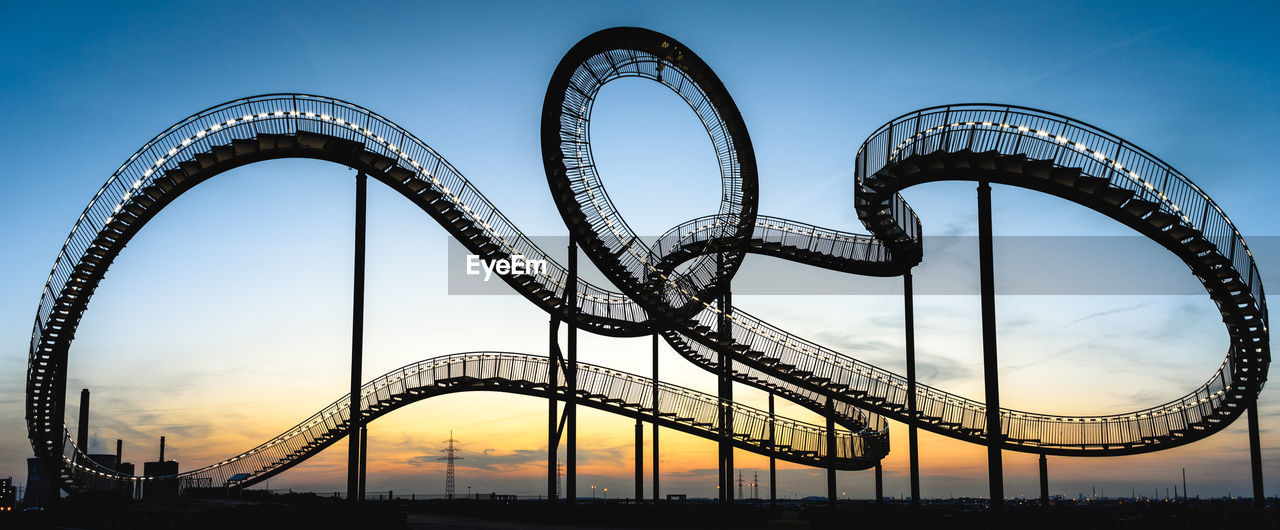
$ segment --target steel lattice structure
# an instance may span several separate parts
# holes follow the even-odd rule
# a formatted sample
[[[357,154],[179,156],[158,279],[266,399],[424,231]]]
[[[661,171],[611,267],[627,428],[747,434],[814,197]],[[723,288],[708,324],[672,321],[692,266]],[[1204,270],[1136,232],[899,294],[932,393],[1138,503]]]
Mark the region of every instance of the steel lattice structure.
[[[568,399],[791,461],[847,469],[866,469],[889,450],[884,416],[957,439],[986,444],[987,412],[983,403],[924,385],[915,385],[915,413],[908,413],[907,378],[806,340],[740,310],[722,311],[732,277],[746,253],[760,253],[848,273],[895,277],[909,271],[924,255],[920,220],[897,192],[918,183],[949,179],[990,181],[1052,194],[1112,217],[1159,243],[1184,261],[1219,307],[1231,337],[1225,361],[1204,384],[1178,399],[1122,415],[1064,416],[1000,409],[1000,446],[1006,450],[1077,456],[1107,456],[1174,448],[1220,431],[1243,412],[1262,389],[1270,359],[1264,290],[1252,253],[1228,217],[1200,188],[1163,161],[1126,141],[1079,121],[1036,109],[990,104],[950,105],[907,113],[879,128],[856,152],[855,209],[871,235],[855,234],[757,214],[758,174],[746,126],[723,84],[697,55],[670,37],[638,28],[616,28],[592,34],[571,49],[554,72],[544,103],[541,136],[548,186],[572,237],[619,292],[578,279],[538,247],[451,164],[414,135],[374,112],[341,100],[295,93],[256,96],[213,106],[173,125],[144,145],[111,176],[88,204],[59,253],[41,298],[30,345],[26,411],[30,439],[38,456],[60,467],[64,488],[136,480],[96,466],[71,441],[63,424],[68,350],[89,300],[113,260],[146,223],[183,192],[229,169],[276,158],[309,158],[329,161],[363,171],[418,205],[470,251],[489,261],[519,255],[548,262],[546,274],[501,276],[512,288],[550,315],[597,334],[622,337],[660,333],[685,359],[742,383],[761,388],[833,418],[832,427],[803,424],[734,404],[728,426],[718,398],[665,384],[657,390],[664,415],[656,414],[646,378],[581,364],[574,389],[551,384],[548,359],[516,354],[457,354],[415,363],[366,383],[360,392],[367,421],[425,397],[464,390],[500,391]],[[588,135],[592,103],[601,86],[622,77],[643,77],[669,87],[686,101],[704,124],[715,149],[723,182],[720,212],[678,225],[650,246],[640,241],[614,207],[595,170]],[[237,473],[250,473],[241,488],[280,473],[340,438],[347,427],[345,397],[257,448],[179,477],[203,477],[221,483]]]

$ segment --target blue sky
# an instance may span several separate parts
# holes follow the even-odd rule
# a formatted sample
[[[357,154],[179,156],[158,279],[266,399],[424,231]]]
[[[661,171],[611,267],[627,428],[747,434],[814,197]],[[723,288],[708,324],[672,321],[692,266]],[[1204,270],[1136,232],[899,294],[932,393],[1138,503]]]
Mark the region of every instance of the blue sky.
[[[712,66],[732,94],[751,132],[761,173],[761,213],[861,232],[852,207],[852,161],[857,147],[878,125],[900,114],[935,104],[986,101],[1033,106],[1081,119],[1128,139],[1173,164],[1209,193],[1248,236],[1275,236],[1274,125],[1280,117],[1280,47],[1272,37],[1276,6],[1197,3],[824,3],[781,6],[767,3],[559,3],[551,5],[442,3],[224,3],[215,10],[172,3],[117,5],[74,3],[6,6],[0,33],[0,92],[9,126],[0,129],[6,164],[0,190],[8,199],[0,245],[0,415],[0,476],[22,477],[30,448],[21,425],[26,348],[40,288],[72,223],[101,183],[138,147],[177,120],[222,101],[265,92],[305,92],[347,99],[394,120],[439,151],[530,235],[564,235],[545,183],[536,131],[547,80],[566,49],[591,32],[617,25],[645,26],[681,40]],[[186,194],[131,242],[98,291],[72,350],[70,388],[91,387],[103,445],[122,436],[136,463],[164,432],[186,470],[256,444],[344,393],[349,302],[351,171],[312,161],[279,161],[237,169]],[[1164,402],[1200,384],[1221,361],[1226,337],[1208,296],[1000,298],[1002,379],[1005,406],[1055,413],[1119,412]],[[370,196],[369,318],[365,374],[370,376],[424,357],[479,348],[543,353],[545,316],[518,297],[450,297],[444,292],[446,233],[409,204],[375,185]],[[649,234],[716,209],[715,158],[696,119],[675,95],[644,81],[622,80],[604,89],[593,113],[593,142],[605,183],[632,227]],[[734,301],[750,312],[858,358],[901,370],[900,301],[873,296],[743,297]],[[432,455],[450,426],[463,441],[523,428],[500,409],[546,410],[534,400],[495,396],[451,396],[444,406],[418,405],[373,440],[390,448],[369,489],[437,492],[439,469],[401,465],[413,450]],[[1205,496],[1248,488],[1242,421],[1217,437],[1166,453],[1106,461],[1064,460],[1060,486],[1083,491],[1100,479],[1116,492],[1163,482],[1173,466],[1200,469]],[[947,390],[981,397],[976,298],[940,295],[917,302],[923,379]],[[1001,187],[995,190],[997,230],[1004,235],[1127,235],[1133,232],[1099,215],[1050,197]],[[926,236],[975,233],[971,183],[920,186],[904,194],[923,219]],[[925,495],[981,494],[986,488],[980,448],[930,438],[941,460],[925,455]],[[646,342],[584,338],[584,360],[647,374]],[[624,451],[616,474],[602,463],[598,477],[629,486],[629,422],[592,415],[598,446]],[[272,482],[313,489],[340,488],[334,450]],[[1267,392],[1262,402],[1268,477],[1280,476],[1274,434],[1280,402]],[[475,472],[474,480],[534,495],[540,483],[513,467],[508,475]],[[669,353],[663,378],[710,391],[711,379]],[[1012,494],[1035,492],[1033,461],[1009,456]],[[904,483],[905,430],[896,425],[888,491]],[[797,469],[787,490],[816,495],[825,484]],[[714,449],[672,436],[672,443],[712,466]],[[538,446],[486,446],[473,449],[516,455]],[[690,467],[688,492],[707,487]],[[845,481],[866,491],[870,480],[842,474]]]

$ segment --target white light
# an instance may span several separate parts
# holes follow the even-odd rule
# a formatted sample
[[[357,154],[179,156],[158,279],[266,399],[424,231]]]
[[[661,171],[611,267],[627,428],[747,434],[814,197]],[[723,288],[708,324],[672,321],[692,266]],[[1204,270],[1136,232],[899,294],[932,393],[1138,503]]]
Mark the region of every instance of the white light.
[[[320,117],[321,120],[325,121],[329,121],[330,119],[330,117],[326,114],[321,114]]]
[[[280,110],[278,110],[274,112],[274,115],[278,117],[284,116],[284,112]]]
[[[228,120],[225,125],[227,126],[231,126],[235,124],[236,122],[237,121],[233,118]]]
[[[1039,136],[1043,137],[1047,137],[1048,136],[1048,132],[1043,130],[1037,130],[1036,133]]]
[[[223,124],[214,124],[214,125],[210,127],[210,131],[216,131],[221,129],[222,125]]]
[[[242,117],[242,121],[248,122],[252,120],[253,116],[251,114],[247,114]]]

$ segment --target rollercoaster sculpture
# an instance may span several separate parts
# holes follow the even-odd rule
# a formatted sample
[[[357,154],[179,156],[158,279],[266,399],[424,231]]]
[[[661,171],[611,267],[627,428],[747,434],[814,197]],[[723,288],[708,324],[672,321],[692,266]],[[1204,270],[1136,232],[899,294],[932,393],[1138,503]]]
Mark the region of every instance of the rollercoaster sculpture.
[[[29,436],[37,456],[58,472],[56,479],[68,491],[166,479],[201,478],[245,488],[285,470],[352,433],[351,397],[347,395],[257,447],[205,467],[170,477],[128,477],[94,463],[76,446],[63,425],[68,352],[79,321],[109,265],[148,221],[185,191],[227,170],[268,159],[311,158],[342,164],[377,179],[419,206],[471,252],[491,261],[519,255],[551,264],[542,274],[502,276],[510,286],[552,317],[552,338],[559,323],[610,337],[661,336],[684,358],[720,376],[720,394],[709,395],[630,374],[549,356],[480,352],[441,356],[408,365],[364,383],[358,393],[361,424],[427,397],[462,391],[503,391],[577,403],[679,430],[778,459],[834,469],[869,469],[888,453],[887,417],[941,435],[1001,449],[1046,455],[1103,456],[1143,453],[1179,446],[1218,432],[1255,404],[1269,366],[1267,314],[1262,283],[1249,247],[1224,212],[1199,188],[1167,163],[1118,137],[1074,119],[1024,107],[982,104],[938,106],[905,114],[878,128],[857,150],[855,208],[870,235],[849,233],[757,214],[758,174],[748,129],[722,82],[696,54],[670,37],[639,28],[614,28],[591,35],[573,47],[555,69],[544,102],[540,136],[548,185],[573,240],[568,267],[553,261],[434,149],[388,119],[354,104],[321,96],[279,93],[236,100],[193,114],[147,142],[106,181],[77,220],[54,264],[41,298],[30,345],[26,408]],[[848,273],[907,277],[924,253],[919,219],[897,192],[912,185],[941,180],[992,182],[1048,193],[1087,207],[1123,223],[1167,248],[1191,268],[1219,308],[1230,337],[1226,358],[1205,382],[1179,399],[1127,413],[1096,416],[1059,416],[1001,408],[936,389],[793,335],[732,306],[730,282],[746,253],[760,253]],[[694,110],[712,139],[723,182],[719,212],[677,226],[647,245],[618,214],[593,163],[589,139],[590,111],[601,86],[623,77],[648,78],[673,90]],[[730,382],[752,385],[814,410],[828,418],[825,426],[790,420],[732,402]],[[582,281],[576,274],[577,244],[619,291]]]

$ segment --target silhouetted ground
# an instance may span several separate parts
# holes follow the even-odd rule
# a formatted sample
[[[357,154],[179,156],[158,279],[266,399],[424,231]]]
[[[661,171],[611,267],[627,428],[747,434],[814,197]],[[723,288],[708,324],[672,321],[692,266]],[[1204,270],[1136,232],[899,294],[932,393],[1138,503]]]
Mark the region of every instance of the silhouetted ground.
[[[985,507],[976,502],[941,503],[914,509],[904,504],[845,503],[835,510],[815,505],[793,505],[771,510],[764,505],[740,505],[726,511],[711,503],[687,502],[654,506],[617,503],[586,503],[570,509],[529,501],[512,502],[462,501],[372,502],[353,507],[339,500],[303,495],[278,496],[253,501],[191,500],[160,504],[100,499],[64,499],[56,509],[0,514],[0,528],[68,528],[109,529],[210,528],[242,530],[261,528],[383,528],[398,529],[477,528],[585,529],[592,528],[824,528],[875,525],[914,528],[990,528],[997,527],[1047,529],[1136,528],[1178,529],[1183,528],[1280,528],[1280,513],[1275,505],[1261,510],[1252,509],[1247,502],[1197,501],[1186,503],[1117,503],[1071,504],[1042,508],[1037,506],[1012,504],[1000,525],[993,525]]]

